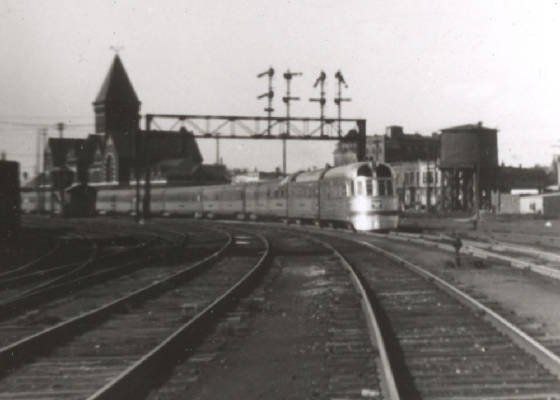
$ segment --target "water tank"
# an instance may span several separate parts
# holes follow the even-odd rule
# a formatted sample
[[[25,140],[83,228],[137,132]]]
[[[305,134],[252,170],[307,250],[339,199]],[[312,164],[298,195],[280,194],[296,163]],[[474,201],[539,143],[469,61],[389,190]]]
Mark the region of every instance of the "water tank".
[[[440,168],[474,168],[478,164],[483,168],[496,168],[498,164],[497,135],[497,130],[484,127],[481,123],[478,124],[470,124],[444,129],[442,129],[441,142],[441,155]]]

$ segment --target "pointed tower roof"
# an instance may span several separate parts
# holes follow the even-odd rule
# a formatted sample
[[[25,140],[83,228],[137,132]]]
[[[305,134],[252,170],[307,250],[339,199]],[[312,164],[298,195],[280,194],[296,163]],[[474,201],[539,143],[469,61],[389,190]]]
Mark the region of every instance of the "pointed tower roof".
[[[94,104],[107,102],[126,103],[140,103],[126,72],[118,54],[114,58],[113,62],[98,94],[95,100]]]

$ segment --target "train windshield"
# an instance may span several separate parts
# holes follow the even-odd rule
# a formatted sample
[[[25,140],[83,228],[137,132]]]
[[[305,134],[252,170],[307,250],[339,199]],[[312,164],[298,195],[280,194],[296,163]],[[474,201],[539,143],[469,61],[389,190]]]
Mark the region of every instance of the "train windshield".
[[[393,194],[392,176],[391,171],[386,165],[381,164],[376,167],[377,187],[377,193],[374,195],[383,196],[392,196]]]
[[[363,165],[357,169],[357,176],[355,180],[355,196],[371,196],[373,191],[373,187],[372,180],[373,172],[369,165]]]

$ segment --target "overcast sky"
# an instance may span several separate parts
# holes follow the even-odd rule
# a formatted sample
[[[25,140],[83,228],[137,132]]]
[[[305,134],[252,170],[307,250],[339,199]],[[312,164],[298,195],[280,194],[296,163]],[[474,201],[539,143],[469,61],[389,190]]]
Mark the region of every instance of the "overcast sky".
[[[367,134],[382,133],[387,125],[403,125],[406,132],[430,133],[449,126],[483,121],[484,125],[499,129],[499,160],[515,165],[549,164],[559,138],[560,50],[560,7],[557,1],[420,1],[301,1],[266,0],[210,1],[57,1],[0,0],[0,150],[6,150],[9,158],[21,161],[24,170],[30,170],[34,163],[36,125],[61,121],[71,125],[65,135],[82,137],[93,130],[93,102],[113,58],[110,45],[124,46],[121,57],[146,113],[225,114],[264,115],[264,103],[255,97],[266,91],[265,82],[255,76],[272,65],[280,74],[288,68],[305,73],[293,83],[294,94],[306,100],[293,104],[292,115],[318,117],[318,107],[306,99],[317,94],[311,87],[322,68],[327,74],[327,114],[334,116],[336,112],[332,99],[335,94],[334,72],[341,69],[349,85],[345,94],[353,101],[344,105],[343,116],[367,118]],[[281,165],[281,146],[254,142],[222,142],[222,155],[227,166],[272,169]],[[289,142],[288,171],[332,162],[333,143]],[[276,115],[283,116],[285,111],[280,99],[286,85],[277,73],[274,83]],[[215,162],[214,144],[200,142],[205,162]]]

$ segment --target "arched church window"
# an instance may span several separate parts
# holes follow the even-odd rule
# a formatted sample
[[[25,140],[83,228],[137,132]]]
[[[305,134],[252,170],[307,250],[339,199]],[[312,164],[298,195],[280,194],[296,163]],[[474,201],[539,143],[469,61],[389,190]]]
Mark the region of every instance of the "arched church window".
[[[105,181],[107,182],[111,182],[115,180],[114,177],[114,168],[115,168],[114,164],[114,160],[112,155],[108,155],[106,158],[105,163]]]

